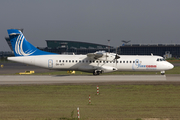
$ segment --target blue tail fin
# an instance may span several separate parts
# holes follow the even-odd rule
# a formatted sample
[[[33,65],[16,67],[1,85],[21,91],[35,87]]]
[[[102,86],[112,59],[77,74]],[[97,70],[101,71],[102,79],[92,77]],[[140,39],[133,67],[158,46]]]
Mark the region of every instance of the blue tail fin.
[[[11,29],[7,30],[8,32],[8,33],[11,43],[15,56],[27,56],[42,55],[50,55],[54,54],[55,56],[55,53],[53,53],[42,51],[33,46],[32,44],[27,41],[21,31],[16,29]]]

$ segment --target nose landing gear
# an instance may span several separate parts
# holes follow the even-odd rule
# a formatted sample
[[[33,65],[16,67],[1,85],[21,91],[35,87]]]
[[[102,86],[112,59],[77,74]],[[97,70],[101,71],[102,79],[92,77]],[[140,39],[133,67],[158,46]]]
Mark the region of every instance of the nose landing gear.
[[[161,75],[164,75],[165,73],[165,71],[161,71]]]

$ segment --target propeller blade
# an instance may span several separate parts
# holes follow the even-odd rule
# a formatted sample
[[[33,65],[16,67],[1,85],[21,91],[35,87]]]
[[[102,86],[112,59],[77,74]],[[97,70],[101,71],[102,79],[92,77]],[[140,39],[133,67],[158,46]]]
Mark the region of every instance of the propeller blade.
[[[115,59],[119,59],[120,58],[116,53]]]

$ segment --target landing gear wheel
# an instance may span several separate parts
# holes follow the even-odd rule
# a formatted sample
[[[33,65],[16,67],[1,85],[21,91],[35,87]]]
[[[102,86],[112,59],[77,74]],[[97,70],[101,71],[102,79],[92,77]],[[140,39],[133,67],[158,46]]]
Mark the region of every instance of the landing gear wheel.
[[[93,75],[99,75],[100,73],[100,71],[94,70],[93,73]]]
[[[100,71],[97,71],[97,75],[101,74],[100,73]]]
[[[161,75],[165,75],[165,71],[161,71]]]
[[[94,73],[93,71],[93,75],[96,75],[95,71]]]

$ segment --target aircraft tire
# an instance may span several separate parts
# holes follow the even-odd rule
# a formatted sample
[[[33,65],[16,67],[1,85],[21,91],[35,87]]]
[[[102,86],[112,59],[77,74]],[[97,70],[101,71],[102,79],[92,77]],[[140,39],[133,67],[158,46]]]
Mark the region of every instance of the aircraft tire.
[[[97,73],[94,69],[93,74],[93,75],[97,75]]]
[[[93,75],[96,75],[95,71],[94,73],[93,71]]]
[[[99,75],[100,73],[100,71],[95,71],[94,69],[93,74],[94,75]]]
[[[165,71],[161,71],[161,75],[165,75]]]
[[[101,72],[97,71],[97,75],[101,74],[99,73]]]

